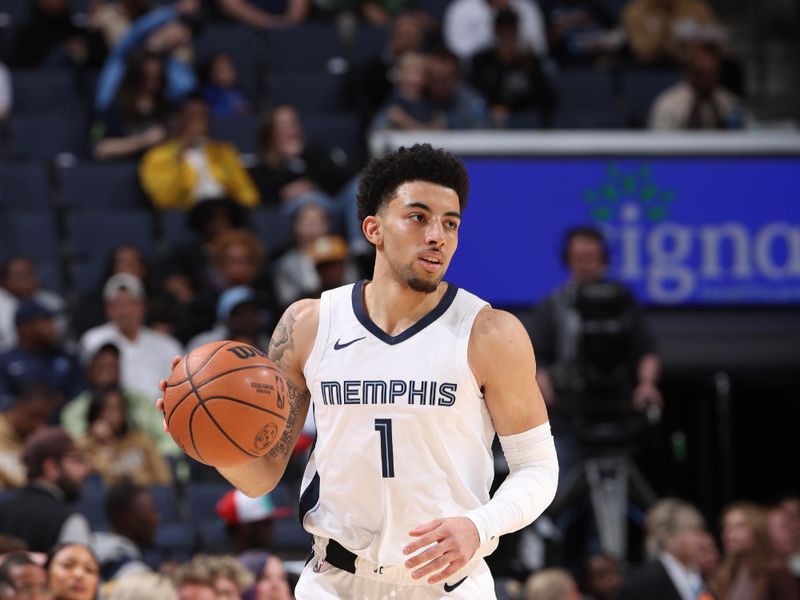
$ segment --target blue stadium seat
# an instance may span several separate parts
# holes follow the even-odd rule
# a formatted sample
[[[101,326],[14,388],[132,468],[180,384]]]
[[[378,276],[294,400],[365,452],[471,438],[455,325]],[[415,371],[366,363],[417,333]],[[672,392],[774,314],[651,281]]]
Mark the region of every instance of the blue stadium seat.
[[[364,62],[381,56],[388,44],[390,31],[388,27],[368,26],[359,26],[356,32],[352,52],[352,59],[357,62]]]
[[[59,241],[57,227],[53,211],[48,210],[37,212],[9,212],[2,215],[0,229],[3,233],[4,243],[7,253],[24,254],[37,261],[57,261],[59,254]]]
[[[49,211],[51,206],[48,185],[48,174],[43,165],[34,163],[1,163],[0,168],[0,205],[4,210],[19,211]]]
[[[148,256],[153,254],[153,224],[151,215],[148,211],[121,210],[111,213],[94,213],[88,214],[73,212],[67,216],[67,227],[73,255],[76,259],[84,261],[105,261],[112,250],[120,244],[127,242],[137,244]]]
[[[0,17],[5,15],[14,23],[18,24],[25,21],[28,17],[30,4],[29,0],[3,0],[2,4],[0,4]]]
[[[543,122],[541,114],[539,111],[520,111],[509,113],[506,123],[506,128],[511,130],[522,129],[541,129],[543,126]]]
[[[158,485],[156,486],[150,486],[148,489],[152,495],[159,514],[161,519],[162,527],[166,524],[180,521],[179,498],[173,485]]]
[[[358,117],[350,114],[337,114],[333,115],[303,115],[302,120],[306,138],[309,143],[332,148],[341,148],[351,163],[359,164],[365,156],[366,150],[364,137]]]
[[[659,94],[681,80],[681,71],[673,70],[629,70],[622,73],[622,80],[623,92],[629,123],[636,127],[646,126],[647,119],[652,103]]]
[[[185,523],[176,522],[162,524],[158,529],[156,533],[155,546],[160,558],[159,563],[168,560],[173,560],[182,562],[187,561],[192,557],[196,544],[196,534],[194,528]]]
[[[220,518],[213,521],[205,521],[199,525],[198,530],[200,550],[206,553],[227,553],[231,551],[230,545],[225,524]]]
[[[625,118],[620,112],[614,109],[597,109],[595,110],[560,110],[555,112],[552,119],[552,127],[555,129],[621,129],[625,127]]]
[[[436,23],[443,23],[445,12],[451,1],[452,0],[420,0],[419,5],[421,9],[422,9],[433,17]]]
[[[552,80],[557,92],[558,107],[563,110],[612,110],[616,107],[616,103],[612,79],[609,74],[594,70],[582,69],[570,69],[557,72],[553,75]]]
[[[81,109],[81,100],[72,71],[52,69],[53,70],[19,71],[14,71],[12,75],[13,97],[13,109],[15,115],[62,115],[67,116],[79,113]]]
[[[56,258],[52,259],[38,259],[36,262],[36,267],[42,287],[45,289],[60,293],[64,291],[61,265],[59,259]]]
[[[255,153],[256,151],[259,117],[252,115],[243,115],[231,117],[213,119],[211,129],[212,137],[229,142],[235,145],[240,153]]]
[[[106,489],[98,477],[93,476],[86,480],[82,489],[80,498],[74,505],[75,510],[81,513],[87,517],[93,531],[99,531],[106,530],[108,526],[107,518],[104,505],[106,494]]]
[[[190,519],[196,526],[205,521],[214,521],[219,520],[214,510],[217,502],[223,495],[232,489],[232,486],[226,482],[194,482],[187,485],[187,496],[189,505]]]
[[[14,156],[36,160],[51,160],[61,153],[68,153],[77,156],[87,156],[87,133],[85,123],[82,117],[78,116],[68,117],[51,115],[43,116],[24,115],[22,116],[13,116],[10,123],[12,143],[12,152]]]
[[[281,208],[266,207],[254,210],[251,214],[251,222],[260,239],[265,246],[268,254],[292,244],[292,229],[290,217]]]
[[[337,65],[347,65],[341,62],[344,54],[336,28],[333,24],[302,24],[283,29],[277,29],[267,32],[268,48],[268,63],[270,70],[293,70],[302,69],[317,72],[336,70]]]
[[[198,238],[195,232],[189,229],[186,223],[186,213],[179,211],[159,211],[158,216],[160,224],[162,238],[169,246],[173,246],[191,243],[198,242]]]
[[[213,54],[218,51],[224,51],[231,56],[240,70],[254,70],[259,63],[263,53],[263,41],[249,28],[244,25],[208,24],[194,40],[195,58],[197,64],[203,64]]]
[[[107,257],[98,255],[80,259],[74,257],[70,264],[70,269],[72,280],[72,284],[78,294],[94,291],[97,287],[100,280],[104,275],[107,263]]]
[[[121,209],[133,209],[146,207],[148,202],[140,187],[136,163],[87,163],[63,167],[59,171],[62,187],[62,203],[71,210],[109,211]]]
[[[274,72],[269,76],[268,97],[272,105],[287,104],[295,106],[302,113],[335,113],[343,111],[346,107],[345,103],[344,84],[342,76],[328,73],[282,72]]]
[[[302,527],[297,519],[292,517],[275,520],[275,525],[273,539],[273,549],[276,553],[287,552],[297,552],[310,551],[312,544],[312,537]]]

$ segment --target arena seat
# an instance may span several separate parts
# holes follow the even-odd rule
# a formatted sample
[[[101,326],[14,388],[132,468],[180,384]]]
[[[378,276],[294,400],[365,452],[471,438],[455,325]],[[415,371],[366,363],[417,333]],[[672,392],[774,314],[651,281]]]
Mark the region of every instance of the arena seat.
[[[180,522],[171,522],[160,525],[156,532],[155,545],[155,552],[144,556],[149,565],[151,560],[156,560],[157,565],[167,560],[186,561],[191,560],[196,544],[196,532],[190,525]]]
[[[55,261],[60,254],[58,232],[54,212],[49,210],[34,212],[8,212],[3,214],[2,219],[3,224],[0,229],[3,233],[4,243],[9,253],[15,253],[27,255],[36,261]]]
[[[79,114],[81,110],[81,98],[72,72],[68,70],[47,69],[31,71],[12,71],[13,109],[15,115],[53,115],[68,116]]]
[[[369,26],[360,25],[356,30],[351,56],[354,61],[361,62],[365,62],[380,57],[388,44],[390,32],[389,27]]]
[[[88,148],[86,138],[86,127],[84,119],[80,116],[36,115],[20,115],[11,117],[10,125],[12,145],[12,154],[16,157],[37,160],[53,160],[58,154],[66,153],[81,157],[88,155]]]
[[[331,71],[332,66],[335,71],[338,66],[330,61],[343,59],[344,52],[340,42],[337,30],[332,24],[300,24],[284,29],[275,29],[267,32],[267,63],[270,71],[303,70],[315,72]]]
[[[216,521],[218,518],[215,512],[215,506],[218,500],[233,487],[227,482],[190,482],[187,487],[187,495],[191,522],[198,526],[204,521]]]
[[[251,222],[255,230],[265,247],[268,255],[274,252],[290,245],[292,241],[292,230],[291,219],[288,214],[280,208],[274,207],[262,207],[251,212]]]
[[[173,485],[154,485],[147,488],[152,495],[161,520],[162,524],[180,522],[179,499]]]
[[[264,42],[257,37],[253,30],[243,25],[216,24],[208,24],[194,40],[195,62],[201,66],[213,54],[218,51],[224,51],[231,56],[240,71],[249,71],[254,72],[263,57],[264,49]]]
[[[136,163],[115,163],[86,163],[63,167],[59,171],[62,188],[62,204],[72,210],[111,211],[122,209],[133,209],[147,207],[147,200],[140,187]]]
[[[636,127],[645,127],[651,105],[659,94],[682,79],[680,71],[674,70],[641,70],[637,69],[624,71],[622,75],[622,83],[623,95],[629,124]]]
[[[42,164],[36,163],[0,163],[0,209],[12,211],[43,211],[50,210],[51,206],[48,184],[48,173]]]
[[[337,113],[346,110],[343,77],[332,73],[284,72],[273,72],[268,79],[269,84],[267,95],[271,105],[290,104],[296,107],[301,113]]]
[[[330,148],[341,148],[345,153],[349,162],[353,164],[359,164],[364,159],[366,152],[363,135],[358,117],[352,114],[340,113],[342,114],[323,115],[311,114],[301,116],[306,138],[309,144],[314,144]]]
[[[93,531],[103,531],[108,528],[108,524],[104,506],[106,495],[106,489],[100,478],[96,476],[92,476],[86,480],[82,489],[80,498],[74,505],[74,509],[86,516]]]
[[[151,213],[143,210],[121,210],[111,213],[96,213],[86,214],[78,212],[70,213],[67,217],[67,224],[71,248],[75,259],[86,261],[95,257],[103,262],[113,249],[121,243],[129,242],[138,245],[147,255],[151,255],[153,250],[153,225]]]
[[[616,102],[612,78],[607,73],[586,69],[567,69],[553,74],[552,79],[557,95],[557,106],[563,110],[583,110],[587,111],[602,110],[612,110],[616,108]]]
[[[241,115],[230,117],[212,119],[211,130],[211,134],[213,138],[229,142],[235,145],[240,153],[255,153],[256,151],[259,118],[254,115]]]
[[[162,240],[166,241],[171,246],[180,245],[188,243],[197,242],[197,235],[193,231],[189,229],[186,223],[186,213],[179,211],[159,211],[158,216],[160,227]]]
[[[598,109],[596,110],[561,110],[557,111],[553,114],[552,123],[552,128],[565,130],[574,129],[584,129],[588,130],[597,129],[621,129],[625,127],[626,123],[624,116],[620,111],[613,109]]]

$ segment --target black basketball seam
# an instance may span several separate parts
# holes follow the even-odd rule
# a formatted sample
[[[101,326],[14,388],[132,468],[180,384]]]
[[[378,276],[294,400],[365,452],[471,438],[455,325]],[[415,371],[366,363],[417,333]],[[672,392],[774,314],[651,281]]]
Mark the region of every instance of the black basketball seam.
[[[179,407],[185,399],[192,395],[194,390],[190,390],[181,398],[175,403],[175,405],[170,412],[168,416],[166,416],[166,422],[168,428],[172,417],[174,413]]]
[[[204,403],[207,403],[213,400],[219,399],[223,399],[231,401],[237,403],[268,413],[281,419],[285,421],[286,417],[283,416],[276,412],[264,407],[236,398],[225,396],[212,396],[204,400]]]
[[[232,342],[230,341],[226,341],[216,348],[207,356],[205,360],[200,366],[194,374],[195,375],[205,367],[210,361],[217,352]],[[168,383],[166,387],[169,388],[178,386],[189,381],[190,377],[188,370],[188,362],[186,362],[186,358],[188,358],[188,353],[184,358],[185,366],[185,370],[187,374],[186,378],[176,382],[172,383],[173,384]]]
[[[231,443],[238,449],[245,454],[253,458],[259,458],[259,456],[251,453],[243,448],[233,439],[227,433],[219,424],[213,416],[210,411],[203,402],[202,406],[206,413],[217,428],[225,437]]]
[[[197,456],[205,463],[201,453],[200,453],[195,441],[192,425],[193,419],[197,410],[201,405],[200,403],[197,403],[190,414],[188,428],[190,436],[190,440],[192,444],[194,450]]]

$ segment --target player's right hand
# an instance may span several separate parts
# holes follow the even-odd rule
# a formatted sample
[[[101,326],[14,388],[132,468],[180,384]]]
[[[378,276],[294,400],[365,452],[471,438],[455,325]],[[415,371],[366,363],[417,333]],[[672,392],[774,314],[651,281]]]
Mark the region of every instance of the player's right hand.
[[[156,409],[163,413],[164,409],[164,404],[163,393],[165,392],[167,384],[167,380],[160,380],[159,384],[159,388],[162,394],[156,401],[155,404]],[[182,356],[176,356],[172,359],[171,366],[172,371],[176,366],[182,359]],[[168,432],[168,426],[167,428],[166,418],[163,418],[162,425],[165,432]]]

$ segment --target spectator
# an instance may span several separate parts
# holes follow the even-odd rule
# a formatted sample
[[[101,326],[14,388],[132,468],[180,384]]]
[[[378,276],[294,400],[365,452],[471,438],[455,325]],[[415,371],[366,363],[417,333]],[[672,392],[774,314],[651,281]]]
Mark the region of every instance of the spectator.
[[[225,340],[237,340],[265,350],[269,347],[269,334],[265,333],[266,316],[260,309],[255,290],[246,286],[236,286],[226,290],[220,295],[217,307],[217,323],[213,329],[198,335],[191,339],[187,345],[188,352],[207,343]]]
[[[201,95],[192,94],[184,100],[178,113],[174,130],[171,138],[146,152],[140,164],[140,177],[142,185],[157,210],[187,210],[197,203],[210,198],[228,197],[244,206],[253,207],[260,203],[259,194],[241,162],[236,148],[230,144],[209,139],[210,127],[209,106]]]
[[[265,203],[295,207],[298,202],[315,202],[328,207],[332,205],[332,198],[344,185],[352,175],[354,170],[349,159],[341,149],[326,148],[307,143],[298,111],[290,105],[280,105],[266,112],[262,118],[258,134],[259,163],[251,172],[254,180]]]
[[[78,543],[68,543],[57,545],[49,551],[46,565],[49,586],[51,591],[53,600],[95,600],[98,590],[100,581],[99,572],[99,565],[96,558],[87,545]]]
[[[243,595],[243,600],[293,600],[292,594],[287,574],[282,561],[279,557],[262,550],[252,550],[240,555],[239,560],[253,575],[256,580],[254,586]]]
[[[443,115],[435,110],[431,102],[426,96],[426,61],[423,54],[415,52],[407,52],[398,59],[397,78],[394,90],[382,108],[375,117],[372,124],[372,129],[394,129],[405,130],[444,129],[445,123]]]
[[[151,7],[149,0],[120,0],[113,2],[106,2],[101,0],[90,8],[89,25],[101,34],[108,48],[113,48],[120,40],[136,20],[150,11]]]
[[[697,566],[706,585],[711,581],[719,566],[720,562],[720,555],[716,540],[709,532],[705,531],[700,534],[697,550],[698,554],[697,559]]]
[[[50,596],[47,584],[47,576],[43,567],[32,559],[27,552],[17,551],[4,556],[0,565],[0,583],[6,583],[12,587],[14,594],[10,597],[22,600],[48,600]]]
[[[70,6],[68,0],[31,0],[31,16],[17,29],[12,56],[12,66],[19,69],[33,69],[47,67],[73,66],[77,67],[85,65],[97,66],[102,59],[103,50],[102,41],[98,36],[91,35],[73,23],[70,12]]]
[[[212,118],[227,117],[252,113],[252,105],[240,87],[237,67],[231,56],[227,52],[217,51],[208,58],[202,70],[202,93],[208,104]]]
[[[105,485],[112,485],[126,478],[141,486],[168,485],[172,483],[172,477],[169,466],[163,456],[159,454],[152,440],[143,432],[131,427],[126,411],[126,401],[119,387],[110,387],[95,392],[89,406],[87,416],[87,434],[78,443],[92,460],[95,472],[100,475]]]
[[[238,490],[230,490],[216,504],[215,509],[216,513],[225,523],[229,541],[235,554],[240,555],[251,550],[268,549],[272,547],[275,519],[283,518],[291,515],[291,510],[286,507],[276,507],[270,494],[255,498],[248,497]]]
[[[619,600],[637,600],[643,597],[666,600],[696,600],[704,589],[704,585],[697,563],[699,540],[704,524],[702,517],[694,507],[680,500],[668,498],[659,501],[648,512],[645,525],[647,536],[646,545],[650,561],[625,581],[618,597]]]
[[[771,542],[774,549],[780,560],[782,560],[797,580],[798,574],[794,572],[795,558],[797,551],[800,546],[800,532],[796,526],[792,523],[792,516],[790,511],[782,504],[777,504],[770,509],[768,513],[768,529]]]
[[[217,600],[240,600],[243,593],[251,587],[254,579],[250,572],[232,556],[207,556],[201,555],[193,558],[193,561],[202,562],[208,570],[214,585]]]
[[[58,410],[64,401],[77,395],[84,387],[84,381],[77,361],[73,355],[65,351],[60,347],[54,314],[35,300],[25,300],[18,305],[15,320],[17,331],[18,344],[0,355],[0,400],[6,409],[14,396],[32,383],[44,383],[59,394]]]
[[[314,264],[316,274],[319,280],[319,287],[320,293],[354,282],[358,279],[358,273],[355,265],[350,260],[350,254],[345,240],[339,236],[326,236],[316,240],[313,244],[310,251],[310,257]]]
[[[89,470],[85,457],[66,432],[59,427],[46,427],[36,431],[26,439],[24,458],[27,469],[28,484],[14,492],[0,503],[0,532],[15,536],[26,542],[31,551],[44,552],[61,542],[89,543],[90,531],[88,522],[82,514],[73,511],[68,505],[78,499]]]
[[[800,583],[800,497],[795,495],[788,495],[781,500],[778,505],[785,513],[788,520],[788,527],[791,533],[791,537],[795,540],[795,545],[792,553],[789,558],[790,570]]]
[[[799,596],[796,583],[785,565],[781,563],[770,542],[765,509],[747,502],[739,502],[727,507],[722,513],[722,536],[724,551],[724,556],[722,564],[710,587],[718,600],[797,600]]]
[[[15,317],[19,303],[24,300],[34,300],[55,314],[59,314],[65,309],[65,301],[57,294],[42,288],[35,263],[30,258],[23,256],[12,256],[4,261],[0,270],[0,351],[13,347],[17,341],[15,321]],[[59,331],[63,331],[65,327],[63,320],[59,319]]]
[[[730,129],[742,129],[746,124],[747,116],[741,100],[723,87],[720,81],[721,57],[721,50],[717,42],[705,43],[695,43],[688,44],[686,54],[683,81],[677,83],[660,94],[654,101],[649,119],[649,128],[654,129],[687,130]]]
[[[519,42],[522,47],[543,59],[547,53],[547,41],[543,16],[538,5],[532,0],[454,0],[448,7],[444,15],[443,30],[447,46],[463,61],[468,61],[477,53],[494,45],[494,21],[498,12],[505,9],[512,9],[519,16]]]
[[[26,471],[23,458],[25,441],[28,436],[46,424],[54,410],[57,400],[51,390],[40,384],[32,384],[23,389],[7,412],[0,412],[0,490],[4,489],[22,487],[26,482]]]
[[[618,560],[607,554],[597,553],[588,557],[584,564],[583,590],[586,594],[585,600],[615,600],[623,583]]]
[[[80,341],[82,356],[86,357],[91,356],[103,345],[110,342],[119,347],[121,359],[121,381],[124,388],[136,391],[152,398],[158,396],[158,382],[168,376],[171,359],[176,355],[182,354],[182,349],[177,340],[144,326],[144,319],[146,307],[146,296],[143,284],[137,277],[126,273],[118,273],[109,279],[104,289],[104,297],[106,304],[107,323],[89,330],[83,335]]]
[[[167,135],[166,127],[170,109],[170,105],[166,98],[166,83],[164,73],[164,60],[160,55],[153,53],[132,54],[115,100],[106,110],[99,114],[92,128],[92,136],[94,143],[94,157],[99,160],[120,159],[137,159],[148,149],[166,139]]]
[[[475,55],[472,62],[472,79],[476,86],[488,100],[493,120],[497,125],[504,125],[509,113],[522,110],[538,111],[544,125],[549,124],[549,118],[555,104],[554,92],[538,57],[519,43],[519,19],[511,9],[498,12],[495,21],[495,45]]]
[[[524,600],[581,600],[581,595],[574,580],[568,572],[562,569],[552,568],[548,568],[540,571],[530,576],[525,584],[523,596]]]
[[[4,62],[0,61],[0,125],[9,117],[11,113],[13,97],[12,88],[12,83],[10,73]]]
[[[139,392],[121,388],[120,350],[115,344],[108,342],[102,345],[89,357],[86,372],[87,389],[69,402],[61,413],[61,426],[75,439],[81,439],[88,433],[88,412],[93,397],[102,390],[113,387],[120,388],[125,402],[125,411],[133,428],[143,432],[155,443],[159,452],[165,456],[181,458],[183,454],[171,437],[163,428],[163,416],[157,411],[153,410],[153,403],[150,397]]]
[[[605,4],[596,0],[553,0],[546,5],[546,17],[551,54],[561,65],[597,65],[618,51],[624,42],[624,36],[621,30],[615,29],[615,19]]]
[[[427,86],[428,94],[434,110],[444,116],[444,127],[448,129],[465,129],[480,128],[485,126],[487,119],[487,109],[485,99],[468,85],[463,82],[458,57],[449,51],[443,48],[427,54]]]
[[[92,548],[98,560],[103,581],[119,582],[132,573],[149,572],[151,568],[143,561],[143,551],[154,546],[156,532],[160,520],[152,494],[145,488],[134,484],[127,480],[124,480],[108,489],[105,502],[105,511],[112,531],[94,533]]]
[[[201,561],[196,560],[197,556],[192,561],[179,567],[175,572],[173,576],[173,581],[178,593],[179,600],[217,600],[216,590],[213,577],[206,564]]]
[[[210,12],[209,18],[218,20],[222,19],[236,21],[254,28],[263,29],[280,28],[300,23],[305,20],[309,13],[311,5],[310,0],[286,0],[282,2],[275,2],[270,5],[271,10],[265,10],[262,3],[255,3],[250,0],[213,0],[205,4]]]
[[[164,600],[178,600],[178,596],[173,584],[165,575],[149,572],[134,572],[121,577],[115,584],[112,591],[108,596],[108,600],[149,600],[153,599]]]
[[[673,65],[681,61],[681,35],[688,27],[713,25],[717,22],[708,3],[704,0],[632,0],[624,9],[622,19],[632,53],[637,62],[648,65]]]

